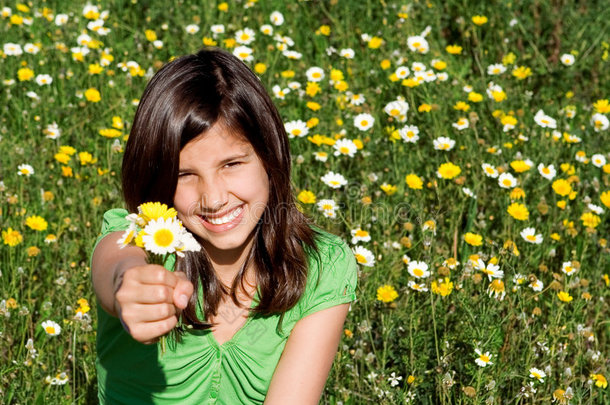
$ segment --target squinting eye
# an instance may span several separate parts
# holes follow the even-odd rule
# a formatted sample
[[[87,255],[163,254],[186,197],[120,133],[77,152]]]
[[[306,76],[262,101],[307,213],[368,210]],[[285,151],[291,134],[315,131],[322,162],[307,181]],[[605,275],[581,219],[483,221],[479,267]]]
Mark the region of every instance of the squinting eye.
[[[243,162],[236,161],[238,162],[234,162],[228,163],[224,166],[229,168],[231,167],[235,167],[238,166]]]

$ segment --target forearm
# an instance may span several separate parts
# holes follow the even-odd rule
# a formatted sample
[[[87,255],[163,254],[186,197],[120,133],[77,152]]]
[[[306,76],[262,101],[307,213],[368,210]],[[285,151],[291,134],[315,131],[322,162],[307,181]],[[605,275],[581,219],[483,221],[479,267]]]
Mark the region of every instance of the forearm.
[[[116,245],[116,239],[121,235],[110,234],[99,243],[94,252],[92,262],[92,282],[97,299],[101,307],[109,314],[116,317],[118,316],[115,300],[115,295],[121,285],[124,272],[129,268],[146,264],[146,256],[142,249],[132,246],[121,249]]]

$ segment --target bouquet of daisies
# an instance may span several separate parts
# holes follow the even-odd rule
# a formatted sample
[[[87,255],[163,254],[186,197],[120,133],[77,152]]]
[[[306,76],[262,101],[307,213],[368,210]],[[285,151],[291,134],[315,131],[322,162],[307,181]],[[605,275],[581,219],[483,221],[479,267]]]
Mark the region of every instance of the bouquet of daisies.
[[[182,258],[185,251],[198,251],[202,248],[192,235],[186,229],[177,217],[177,211],[173,208],[168,208],[166,204],[162,204],[158,202],[148,202],[138,206],[138,213],[132,213],[125,217],[131,223],[117,243],[122,247],[132,244],[142,248],[147,252],[148,257],[147,262],[151,264],[159,264],[163,265],[171,254],[176,254]]]
[[[117,243],[123,248],[128,245],[133,245],[143,248],[147,254],[147,263],[152,264],[165,265],[170,256],[175,254],[182,258],[186,251],[200,251],[201,247],[190,232],[189,233],[177,217],[177,211],[173,208],[168,208],[166,204],[155,202],[148,202],[138,206],[138,213],[127,214],[126,218],[129,222],[129,226]],[[184,330],[184,326],[180,318],[178,324],[173,330],[177,339]],[[164,335],[160,340],[162,354],[166,351],[166,339]]]

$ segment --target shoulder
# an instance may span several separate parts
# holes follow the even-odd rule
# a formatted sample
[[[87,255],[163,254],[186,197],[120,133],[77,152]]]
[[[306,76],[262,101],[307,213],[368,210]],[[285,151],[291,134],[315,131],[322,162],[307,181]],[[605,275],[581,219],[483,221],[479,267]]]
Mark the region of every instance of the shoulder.
[[[309,263],[306,287],[300,303],[300,318],[304,317],[314,312],[339,304],[354,301],[356,294],[358,268],[356,260],[350,247],[343,239],[319,228],[315,228],[316,236],[315,240],[317,251],[315,253],[311,248],[308,252]]]
[[[129,226],[129,221],[125,218],[128,214],[128,210],[121,208],[115,208],[109,210],[105,212],[103,216],[102,221],[100,232],[97,237],[94,245],[94,249],[104,237],[113,232],[126,230]]]
[[[125,209],[121,208],[114,208],[109,210],[104,213],[102,221],[101,232],[103,235],[111,232],[118,231],[126,230],[130,222],[125,219],[129,212]]]

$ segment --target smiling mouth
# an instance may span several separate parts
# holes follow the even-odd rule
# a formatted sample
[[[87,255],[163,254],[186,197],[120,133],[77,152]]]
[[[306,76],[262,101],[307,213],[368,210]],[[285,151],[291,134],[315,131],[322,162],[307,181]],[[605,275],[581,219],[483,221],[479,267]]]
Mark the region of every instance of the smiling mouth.
[[[221,225],[226,224],[232,221],[242,213],[243,209],[243,205],[242,205],[225,215],[221,217],[212,218],[201,214],[202,219],[214,225]]]

